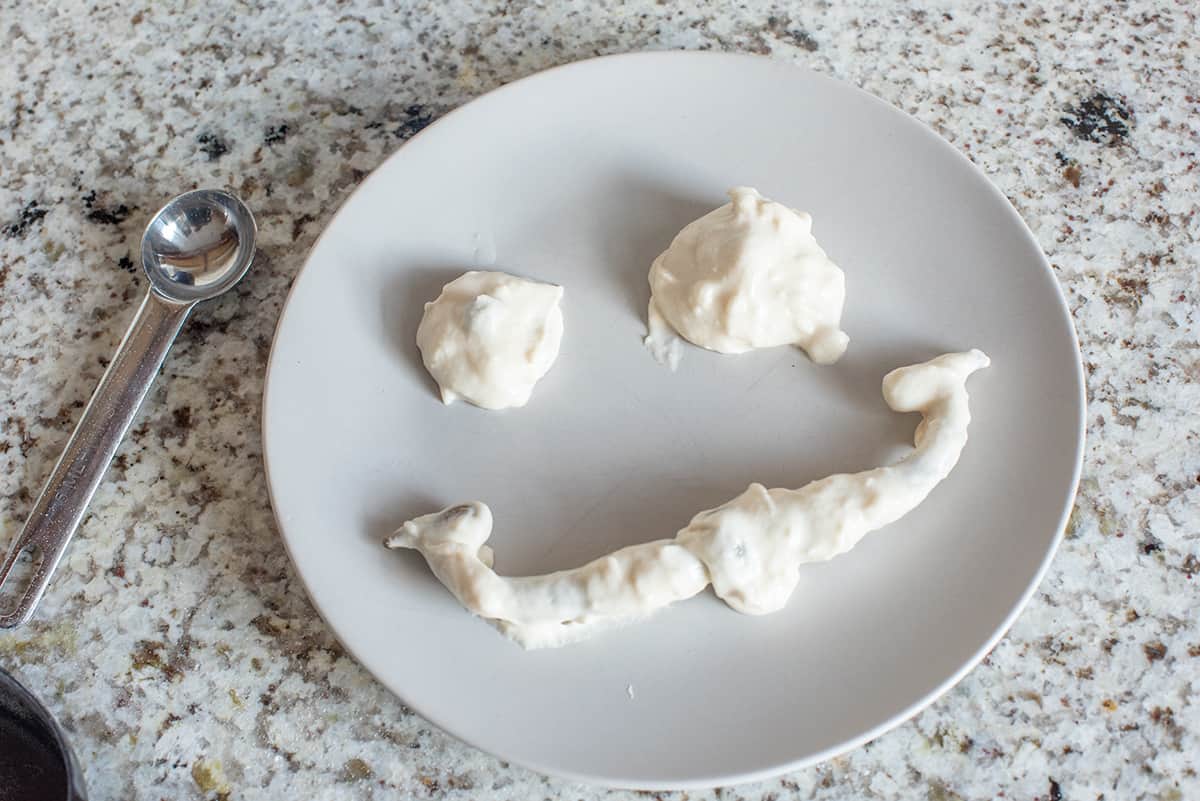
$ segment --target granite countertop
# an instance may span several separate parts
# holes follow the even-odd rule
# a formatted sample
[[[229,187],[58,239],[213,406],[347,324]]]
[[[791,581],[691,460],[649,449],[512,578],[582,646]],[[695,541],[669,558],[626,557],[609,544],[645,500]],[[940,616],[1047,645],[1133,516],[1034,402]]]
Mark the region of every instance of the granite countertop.
[[[196,317],[182,337],[31,624],[0,635],[0,663],[45,699],[70,732],[94,799],[634,798],[547,779],[467,748],[413,714],[346,656],[309,604],[273,525],[262,469],[258,409],[274,321],[309,246],[349,191],[410,135],[444,112],[494,87],[544,68],[597,54],[647,49],[715,49],[769,54],[857,84],[921,119],[971,157],[1027,219],[1062,282],[1080,334],[1090,399],[1087,455],[1077,508],[1048,577],[1009,635],[957,688],[912,721],[843,757],[764,784],[662,797],[680,799],[1180,800],[1200,797],[1200,295],[1200,21],[1189,2],[976,3],[971,10],[910,11],[906,2],[723,4],[705,12],[657,2],[467,3],[294,2],[268,12],[232,2],[58,3],[31,6],[0,0],[0,34],[6,53],[0,76],[0,526],[13,537],[145,289],[134,251],[147,217],[171,194],[200,185],[232,185],[259,216],[262,251],[252,279]]]

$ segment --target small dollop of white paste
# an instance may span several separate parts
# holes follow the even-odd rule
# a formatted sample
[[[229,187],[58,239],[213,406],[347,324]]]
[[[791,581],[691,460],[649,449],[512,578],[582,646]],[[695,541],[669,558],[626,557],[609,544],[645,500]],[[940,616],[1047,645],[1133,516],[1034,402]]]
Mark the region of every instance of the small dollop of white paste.
[[[651,295],[646,343],[660,363],[677,358],[668,347],[661,325],[664,321],[682,337],[699,346],[723,353],[733,354],[791,343],[804,349],[814,362],[830,365],[845,352],[849,339],[839,326],[845,298],[844,275],[819,246],[811,232],[812,216],[764,198],[754,188],[738,187],[729,191],[731,201],[685,226],[650,268]]]
[[[443,401],[448,404],[460,398],[485,409],[501,409],[526,405],[537,382],[547,373],[558,355],[563,331],[563,319],[559,304],[564,290],[558,286],[525,279],[497,271],[470,271],[445,285],[437,299],[426,304],[416,337],[426,368],[439,386]]]
[[[851,549],[869,532],[892,523],[920,504],[954,467],[966,442],[970,415],[965,382],[972,373],[990,364],[984,352],[974,350],[943,355],[927,362],[894,370],[883,379],[883,395],[890,408],[899,412],[920,412],[923,418],[914,435],[914,449],[896,464],[856,473],[833,475],[796,489],[768,489],[757,483],[720,507],[699,513],[675,537],[627,547],[577,568],[540,576],[504,577],[493,572],[493,551],[485,544],[492,530],[492,515],[485,503],[468,503],[408,521],[384,543],[387,548],[411,548],[420,551],[436,576],[466,608],[493,623],[508,636],[527,648],[559,646],[642,617],[713,585],[714,593],[734,609],[749,614],[766,614],[784,607],[800,579],[801,564],[828,560]]]

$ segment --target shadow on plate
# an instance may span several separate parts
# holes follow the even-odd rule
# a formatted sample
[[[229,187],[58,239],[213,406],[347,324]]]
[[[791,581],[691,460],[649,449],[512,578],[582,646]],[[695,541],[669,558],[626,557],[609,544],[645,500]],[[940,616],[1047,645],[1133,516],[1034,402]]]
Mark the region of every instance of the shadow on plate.
[[[971,343],[937,346],[923,341],[915,341],[899,337],[885,344],[874,343],[856,348],[853,331],[848,331],[851,337],[850,345],[845,355],[835,365],[823,366],[813,365],[802,352],[799,357],[809,363],[811,371],[805,379],[842,399],[848,408],[867,414],[887,409],[882,393],[882,379],[894,369],[923,362],[948,352],[969,348]],[[890,412],[899,419],[908,418],[906,414]],[[914,413],[912,420],[918,419]]]
[[[407,369],[412,370],[440,402],[440,395],[436,384],[425,369],[416,341],[417,330],[423,314],[425,304],[437,298],[443,286],[473,268],[462,264],[444,264],[429,266],[398,266],[386,284],[380,298],[380,316],[386,340]]]
[[[443,587],[429,569],[423,557],[416,550],[404,549],[390,550],[384,547],[383,541],[407,521],[418,516],[438,511],[449,504],[438,501],[423,493],[404,493],[401,489],[395,497],[391,497],[376,507],[367,511],[360,522],[359,530],[362,536],[369,541],[370,545],[378,550],[379,558],[393,566],[399,580],[427,582],[431,588],[444,591]]]
[[[676,235],[687,224],[726,202],[723,196],[672,185],[652,178],[650,172],[619,175],[601,190],[607,195],[622,198],[621,204],[606,204],[616,210],[605,223],[612,235],[605,237],[605,258],[612,266],[613,287],[626,299],[632,313],[644,321],[650,296],[648,274],[652,261],[669,246]]]

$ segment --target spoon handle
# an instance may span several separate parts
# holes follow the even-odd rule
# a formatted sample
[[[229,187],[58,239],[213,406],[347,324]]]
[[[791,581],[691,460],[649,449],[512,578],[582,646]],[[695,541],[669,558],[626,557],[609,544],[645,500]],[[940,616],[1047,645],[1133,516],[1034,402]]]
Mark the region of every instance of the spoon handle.
[[[0,615],[0,628],[11,628],[26,622],[32,614],[117,449],[158,372],[167,353],[194,304],[171,303],[150,290],[143,301],[136,316],[97,387],[20,534],[0,568],[0,589],[5,583],[22,553],[30,550],[35,568],[14,607]]]

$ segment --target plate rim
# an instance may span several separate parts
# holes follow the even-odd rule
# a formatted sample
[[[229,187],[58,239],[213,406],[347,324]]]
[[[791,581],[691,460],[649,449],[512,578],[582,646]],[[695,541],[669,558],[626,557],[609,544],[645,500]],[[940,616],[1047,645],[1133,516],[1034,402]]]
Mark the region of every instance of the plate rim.
[[[654,791],[697,790],[763,781],[806,768],[844,754],[878,738],[918,715],[963,680],[1010,630],[1043,581],[1065,535],[1078,493],[1086,447],[1087,390],[1078,332],[1062,286],[1034,233],[1007,197],[975,162],[923,121],[849,81],[816,71],[805,65],[761,55],[718,51],[678,50],[647,50],[590,57],[543,69],[491,89],[455,107],[406,140],[374,167],[369,175],[343,199],[305,255],[304,262],[292,280],[273,331],[260,408],[262,455],[269,503],[279,536],[310,604],[345,651],[369,675],[413,711],[451,737],[479,751],[545,775],[605,788]],[[664,59],[770,63],[805,74],[818,81],[832,83],[868,99],[903,125],[917,125],[937,143],[937,147],[967,167],[995,198],[1001,200],[1009,218],[1032,247],[1053,288],[1075,353],[1072,375],[1078,389],[1074,464],[1068,491],[1053,536],[1036,571],[1010,611],[982,645],[960,667],[923,696],[867,731],[823,750],[766,768],[725,775],[704,775],[676,781],[637,781],[558,768],[533,759],[517,758],[479,745],[406,697],[400,688],[372,670],[330,622],[300,569],[276,499],[275,482],[270,464],[269,404],[271,396],[271,377],[276,365],[279,337],[293,300],[319,246],[354,199],[411,143],[478,103],[545,76],[577,70],[603,62],[654,61]]]

